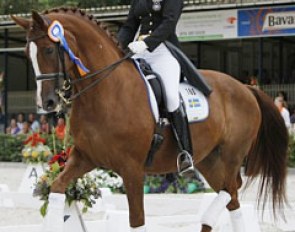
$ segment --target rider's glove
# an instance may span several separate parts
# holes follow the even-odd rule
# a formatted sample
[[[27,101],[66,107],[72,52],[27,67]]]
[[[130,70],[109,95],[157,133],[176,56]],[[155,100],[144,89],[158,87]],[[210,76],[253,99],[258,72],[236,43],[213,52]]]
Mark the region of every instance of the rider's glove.
[[[143,53],[148,47],[144,41],[135,41],[130,43],[129,42],[128,48],[135,54]]]

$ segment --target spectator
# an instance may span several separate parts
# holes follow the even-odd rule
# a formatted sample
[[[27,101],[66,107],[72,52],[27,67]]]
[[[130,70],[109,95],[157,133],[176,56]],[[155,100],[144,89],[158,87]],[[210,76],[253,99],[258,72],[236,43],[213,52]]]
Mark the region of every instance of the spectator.
[[[65,126],[65,119],[61,117],[59,118],[58,119],[56,128],[55,126],[55,131],[57,138],[62,140],[63,139],[64,139],[66,127]]]
[[[41,123],[40,128],[40,133],[46,133],[46,134],[50,133],[50,129],[47,117],[46,115],[41,115],[40,118],[40,125]]]
[[[6,132],[7,134],[16,135],[20,132],[20,129],[17,125],[16,119],[14,118],[13,117],[10,121],[10,125],[6,130]]]
[[[23,125],[25,118],[23,113],[19,113],[17,117],[17,126],[21,131],[23,127]]]
[[[284,101],[283,97],[276,97],[275,100],[275,104],[278,108],[284,120],[286,126],[289,130],[291,128],[290,115],[290,114],[287,108],[286,109],[284,105]]]
[[[250,85],[256,87],[258,87],[258,83],[257,78],[256,76],[251,76],[250,79]]]
[[[36,119],[36,114],[32,113],[31,112],[28,116],[28,121],[30,124],[31,130],[34,132],[39,132],[40,130],[40,124]]]
[[[277,97],[281,97],[283,99],[283,103],[285,108],[289,108],[288,107],[287,101],[288,101],[287,97],[287,93],[284,91],[280,91],[277,93]]]
[[[20,130],[19,134],[29,134],[31,131],[30,123],[26,121],[23,123],[23,127],[22,130]]]

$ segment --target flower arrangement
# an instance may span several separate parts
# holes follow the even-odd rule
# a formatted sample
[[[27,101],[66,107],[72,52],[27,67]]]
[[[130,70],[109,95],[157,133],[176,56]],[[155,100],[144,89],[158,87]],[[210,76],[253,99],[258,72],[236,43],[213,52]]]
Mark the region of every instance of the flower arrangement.
[[[23,160],[28,163],[44,163],[48,161],[48,160],[52,154],[50,148],[46,145],[44,145],[46,141],[45,139],[40,137],[41,136],[37,133],[33,133],[35,134],[30,135],[24,142],[25,145],[21,152],[22,154]]]
[[[49,168],[45,172],[39,179],[36,184],[33,195],[36,197],[40,197],[41,200],[45,200],[40,210],[42,216],[45,216],[46,214],[48,203],[48,198],[50,191],[50,187],[55,179],[63,170],[70,153],[70,147],[64,151],[62,151],[58,154],[54,155],[49,162]],[[83,204],[83,212],[86,212],[88,207],[92,207],[92,204],[95,203],[94,199],[97,199],[100,195],[98,187],[93,178],[87,174],[84,177],[70,183],[66,190],[66,200],[69,205],[74,201],[81,201]]]
[[[81,202],[83,206],[82,212],[87,212],[88,208],[91,208],[100,195],[100,188],[107,187],[114,191],[119,192],[123,185],[123,181],[117,174],[110,171],[100,170],[102,169],[97,169],[83,176],[83,177],[71,182],[67,188],[65,193],[66,195],[66,201],[70,206],[72,202],[77,201]],[[49,167],[42,176],[38,179],[34,192],[34,196],[39,198],[45,201],[41,207],[40,212],[42,216],[45,216],[46,214],[48,203],[48,198],[50,191],[50,187],[55,179],[59,173],[63,171],[70,153],[70,148],[66,149],[66,151],[63,151],[58,154],[54,155],[49,162]]]
[[[112,192],[120,193],[124,193],[123,183],[123,179],[116,173],[110,170],[98,169],[96,169],[89,173],[89,175],[90,175],[95,179],[97,184],[99,187],[100,188],[110,188]]]

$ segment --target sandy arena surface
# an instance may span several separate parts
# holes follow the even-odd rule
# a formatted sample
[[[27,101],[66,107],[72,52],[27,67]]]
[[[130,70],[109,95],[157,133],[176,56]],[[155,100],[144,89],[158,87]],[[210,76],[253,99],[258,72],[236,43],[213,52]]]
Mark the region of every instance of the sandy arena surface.
[[[159,195],[152,194],[146,195],[145,198],[146,213],[147,217],[156,217],[159,215],[176,215],[195,214],[198,210],[196,205],[191,205],[186,208],[180,208],[177,212],[177,201],[180,205],[182,199],[191,199],[196,202],[201,201],[204,194],[200,193],[198,194],[157,194]],[[38,211],[39,202],[35,200],[37,202],[37,206],[28,207],[16,202],[15,207],[1,207],[1,198],[0,200],[0,228],[4,226],[20,225],[41,224],[43,220]],[[291,232],[295,232],[295,169],[288,169],[287,188],[287,197],[290,207],[285,210],[286,217],[289,225],[285,225],[276,226],[274,222],[270,219],[262,219],[260,215],[259,222],[261,232],[279,232],[284,231]],[[20,184],[27,166],[27,165],[20,163],[0,163],[0,184],[4,184],[8,185],[9,189],[12,193],[16,193]],[[248,204],[255,205],[258,183],[255,183],[240,194],[242,204]],[[168,207],[159,206],[161,210],[155,210],[158,206],[151,206],[148,204],[150,200],[157,197],[161,205],[164,201],[164,199],[169,201],[170,198],[176,200],[175,207],[168,205]],[[85,220],[97,220],[103,216],[103,212],[88,212],[83,216]],[[120,202],[125,201],[125,195],[115,196]],[[118,209],[126,209],[127,204],[119,204]],[[281,224],[283,223],[279,222],[277,223]]]

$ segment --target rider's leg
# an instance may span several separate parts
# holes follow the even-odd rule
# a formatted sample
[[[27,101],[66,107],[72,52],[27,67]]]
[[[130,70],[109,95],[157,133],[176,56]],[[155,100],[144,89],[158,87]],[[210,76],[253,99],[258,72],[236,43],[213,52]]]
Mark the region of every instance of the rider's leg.
[[[192,157],[192,148],[188,124],[186,116],[182,110],[180,106],[179,91],[180,67],[179,63],[172,55],[165,45],[163,43],[151,53],[147,52],[144,55],[144,57],[151,66],[154,71],[159,74],[161,78],[164,85],[166,95],[167,105],[167,109],[169,113],[170,117],[169,118],[176,138],[181,152],[178,159],[179,166],[178,164],[180,174],[189,171],[193,171],[194,169]]]
[[[184,111],[181,106],[174,111],[170,113],[169,114],[169,121],[171,122],[172,128],[179,145],[181,151],[178,157],[178,164],[177,164],[179,171],[180,175],[184,174],[187,175],[192,175],[195,173],[193,163],[192,156],[193,152],[190,133],[189,128],[187,117]]]

